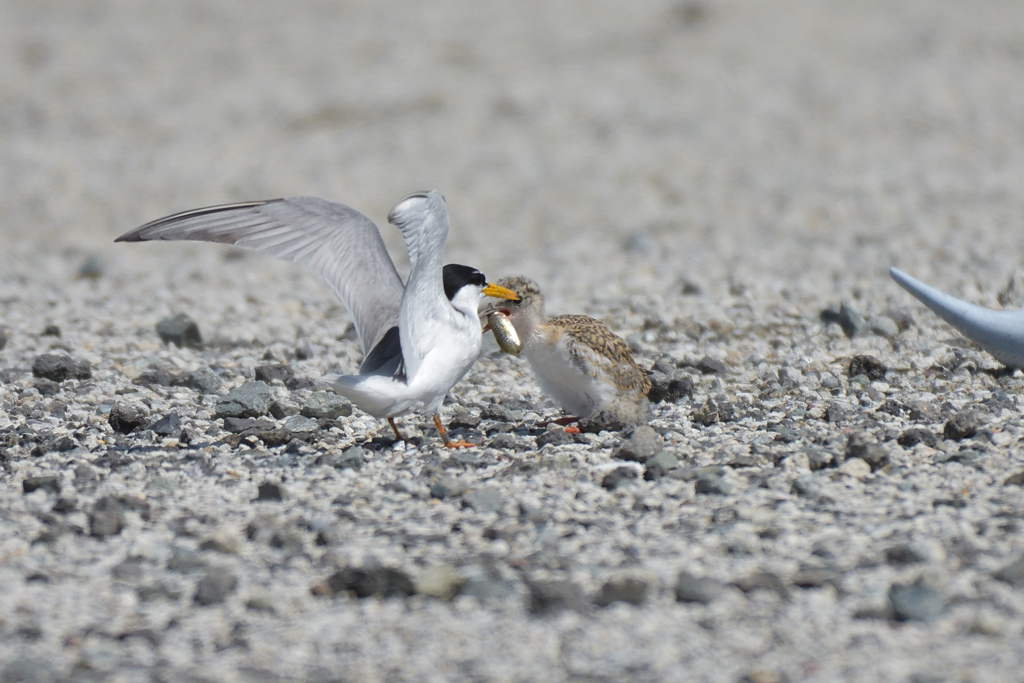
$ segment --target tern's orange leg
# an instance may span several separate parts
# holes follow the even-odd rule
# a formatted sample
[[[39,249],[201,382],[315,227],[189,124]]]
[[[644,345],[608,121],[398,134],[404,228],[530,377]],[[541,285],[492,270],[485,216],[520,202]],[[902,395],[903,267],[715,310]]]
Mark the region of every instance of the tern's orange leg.
[[[449,448],[459,448],[474,447],[476,444],[469,443],[465,441],[453,442],[448,438],[447,432],[441,422],[439,415],[435,413],[433,420],[444,442],[444,445]]]
[[[404,442],[406,440],[403,436],[399,431],[393,417],[388,417],[387,419],[394,433],[396,440]]]

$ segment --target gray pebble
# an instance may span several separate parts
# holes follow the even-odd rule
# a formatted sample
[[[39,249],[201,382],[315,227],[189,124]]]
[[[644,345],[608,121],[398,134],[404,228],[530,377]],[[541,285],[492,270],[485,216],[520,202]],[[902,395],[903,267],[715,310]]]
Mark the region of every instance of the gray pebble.
[[[312,432],[319,429],[319,422],[313,418],[300,415],[292,415],[284,420],[282,427],[285,431],[296,432]]]
[[[565,431],[565,429],[556,425],[551,425],[548,430],[536,437],[536,444],[538,449],[542,448],[547,445],[557,446],[575,443],[573,435]]]
[[[968,408],[960,411],[947,421],[943,429],[943,434],[946,439],[954,440],[958,441],[975,435],[979,429],[983,426],[983,422],[980,416],[972,409]]]
[[[187,573],[207,568],[207,563],[202,553],[186,548],[176,546],[171,549],[171,554],[167,562],[167,569],[173,571],[181,573]]]
[[[92,536],[101,537],[111,536],[119,534],[126,524],[126,519],[123,505],[118,499],[111,496],[106,496],[97,500],[89,517],[90,525],[90,532]]]
[[[938,617],[945,610],[945,601],[940,592],[926,581],[920,579],[909,585],[896,584],[889,589],[889,600],[895,618],[900,621],[930,621]]]
[[[254,369],[254,379],[268,383],[278,380],[285,383],[294,378],[295,374],[291,367],[285,364],[270,364],[258,366]]]
[[[848,373],[851,378],[861,375],[865,376],[872,381],[878,381],[883,380],[888,369],[883,363],[873,356],[862,354],[858,354],[851,359],[848,368]]]
[[[651,383],[651,388],[647,395],[649,400],[654,403],[664,402],[675,403],[682,399],[693,396],[695,386],[692,377],[684,371],[676,370],[665,372],[654,370],[648,376]]]
[[[321,456],[316,460],[316,464],[330,466],[338,469],[353,468],[359,468],[365,463],[366,457],[366,452],[364,448],[360,446],[352,446],[339,453],[337,452],[328,453]]]
[[[497,487],[491,486],[484,486],[468,490],[462,497],[463,506],[482,513],[497,512],[502,508],[503,502],[503,498],[501,492]]]
[[[92,377],[91,366],[85,361],[77,360],[64,355],[50,354],[44,354],[35,358],[32,365],[33,376],[50,380],[56,382],[61,382],[71,379],[88,379]]]
[[[229,569],[225,567],[211,567],[197,585],[194,601],[198,605],[207,606],[224,602],[228,595],[235,590],[238,582],[237,576]]]
[[[938,441],[937,437],[934,433],[927,429],[916,427],[903,431],[897,439],[897,443],[905,448],[911,448],[919,443],[923,443],[927,447],[935,447]]]
[[[659,454],[662,450],[663,438],[649,425],[644,425],[637,428],[629,438],[614,452],[613,457],[623,460],[645,463],[652,458]]]
[[[180,416],[176,413],[169,413],[150,425],[149,429],[159,436],[162,436],[174,438],[181,434],[182,424]]]
[[[187,313],[181,313],[161,320],[156,324],[156,331],[161,340],[168,345],[174,344],[179,347],[190,347],[197,348],[202,346],[203,339],[197,324]]]
[[[888,316],[882,315],[871,319],[869,327],[874,334],[890,339],[894,338],[899,335],[900,329],[897,323]]]
[[[652,480],[660,478],[670,471],[679,467],[680,463],[679,459],[673,454],[666,451],[662,451],[645,463],[644,480]]]
[[[845,454],[847,459],[858,458],[867,463],[873,472],[887,465],[889,461],[888,454],[885,448],[879,444],[867,432],[856,432],[849,435]]]
[[[635,483],[639,471],[634,467],[620,467],[611,471],[602,478],[601,485],[604,489],[614,490],[624,485]]]
[[[119,402],[113,406],[108,417],[108,422],[114,431],[123,434],[128,434],[142,426],[147,420],[148,415],[146,409],[138,402]]]
[[[708,467],[699,469],[696,473],[695,491],[698,493],[721,495],[730,495],[733,491],[733,486],[726,480],[725,475],[724,468],[716,467]]]
[[[221,378],[209,368],[203,367],[187,375],[181,382],[182,385],[204,394],[213,394],[220,390],[222,383]]]
[[[1024,555],[1022,555],[1007,565],[993,573],[993,578],[1010,584],[1017,588],[1024,587]]]
[[[264,482],[258,485],[258,494],[255,500],[260,501],[283,501],[286,497],[286,490],[280,483],[272,482]]]
[[[326,580],[327,596],[351,591],[357,598],[380,597],[406,597],[415,593],[415,586],[408,574],[399,569],[380,566],[357,568],[343,568]]]
[[[840,326],[847,337],[852,338],[862,332],[866,325],[864,318],[848,301],[842,301],[836,321]]]
[[[415,593],[445,600],[451,600],[461,591],[466,582],[466,578],[455,568],[449,565],[436,565],[427,568],[420,572],[415,581]]]
[[[328,392],[316,392],[311,394],[301,408],[300,414],[305,417],[317,419],[335,419],[339,417],[352,415],[352,406],[350,401],[344,397]]]
[[[78,272],[78,277],[84,279],[98,279],[103,275],[106,269],[105,261],[99,255],[91,255],[84,260],[80,266]]]
[[[704,604],[710,604],[722,591],[722,585],[717,581],[709,577],[698,577],[684,570],[678,573],[675,588],[675,597],[678,602],[688,602]]]
[[[567,580],[541,580],[537,581],[529,581],[527,585],[529,590],[528,603],[528,610],[535,615],[551,615],[567,610],[582,611],[585,605],[583,595],[579,587]]]
[[[50,493],[59,494],[62,488],[60,478],[53,475],[44,475],[42,476],[28,477],[23,482],[23,493],[27,494],[42,489]]]
[[[645,601],[650,583],[646,578],[637,576],[624,576],[611,579],[603,585],[594,601],[596,605],[604,607],[616,602],[625,602],[635,605],[640,605]]]
[[[217,401],[215,408],[215,416],[219,418],[228,417],[258,417],[267,413],[272,396],[272,392],[269,386],[261,381],[250,381],[231,391]]]

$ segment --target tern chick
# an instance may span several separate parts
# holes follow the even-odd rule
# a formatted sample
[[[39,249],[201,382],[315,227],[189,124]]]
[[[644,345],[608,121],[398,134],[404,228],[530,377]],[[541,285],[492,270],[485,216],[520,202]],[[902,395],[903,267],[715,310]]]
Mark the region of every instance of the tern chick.
[[[495,312],[505,315],[515,329],[521,343],[520,355],[526,357],[542,389],[557,401],[566,412],[578,418],[589,418],[599,411],[615,406],[618,412],[634,416],[645,413],[648,401],[646,397],[651,385],[646,373],[637,365],[626,342],[615,334],[601,321],[585,315],[562,315],[550,318],[545,316],[543,295],[535,282],[519,275],[499,280],[499,286],[516,293],[517,298],[485,306],[484,314]]]
[[[482,273],[465,265],[441,265],[450,222],[443,197],[438,191],[411,193],[393,208],[387,219],[403,233],[411,265],[408,281],[403,285],[376,226],[369,218],[348,206],[313,197],[297,197],[223,205],[182,212],[148,223],[119,237],[114,241],[185,240],[227,243],[304,265],[326,280],[351,313],[364,358],[357,375],[328,375],[323,378],[364,412],[389,421],[397,439],[404,440],[393,419],[410,412],[430,412],[446,446],[471,445],[450,442],[437,412],[446,393],[466,374],[478,356],[481,343],[477,310],[484,296],[515,299],[515,293],[488,283]]]

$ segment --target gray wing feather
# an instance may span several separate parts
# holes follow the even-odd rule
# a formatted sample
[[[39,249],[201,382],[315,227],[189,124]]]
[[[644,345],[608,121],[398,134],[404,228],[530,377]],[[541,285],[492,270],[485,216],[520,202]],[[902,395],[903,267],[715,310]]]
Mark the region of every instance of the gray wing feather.
[[[348,206],[314,197],[288,198],[223,205],[185,211],[148,223],[117,238],[116,242],[132,242],[156,240],[182,240],[216,242],[233,245],[303,265],[322,277],[349,309],[365,356],[398,321],[404,287],[377,228],[369,218]]]

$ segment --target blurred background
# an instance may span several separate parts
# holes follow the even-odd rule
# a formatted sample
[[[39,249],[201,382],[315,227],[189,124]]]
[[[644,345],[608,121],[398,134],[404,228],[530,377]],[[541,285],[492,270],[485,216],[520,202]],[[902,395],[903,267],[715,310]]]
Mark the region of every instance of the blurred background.
[[[633,296],[675,297],[688,282],[714,298],[742,294],[758,304],[787,300],[816,307],[878,287],[878,297],[904,297],[886,277],[891,264],[956,294],[990,305],[1021,259],[1024,216],[1024,4],[1008,0],[875,2],[666,0],[632,3],[597,0],[522,0],[516,3],[299,0],[287,3],[261,1],[5,0],[0,6],[0,241],[9,289],[74,277],[82,260],[97,254],[113,272],[124,273],[111,295],[175,262],[215,268],[224,254],[204,246],[113,246],[116,235],[171,212],[210,204],[299,194],[321,196],[352,205],[376,220],[401,266],[406,258],[397,233],[384,219],[391,206],[409,191],[436,187],[446,195],[453,223],[447,258],[481,267],[492,279],[520,271],[538,280],[560,311]]]

